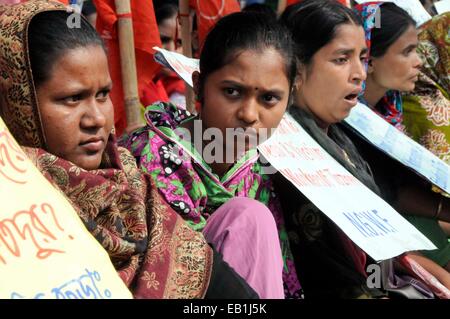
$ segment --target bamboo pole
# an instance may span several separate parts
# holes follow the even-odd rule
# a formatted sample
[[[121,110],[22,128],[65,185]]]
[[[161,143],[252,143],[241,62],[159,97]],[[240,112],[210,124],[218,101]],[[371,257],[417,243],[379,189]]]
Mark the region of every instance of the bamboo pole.
[[[179,8],[181,29],[181,33],[183,54],[188,57],[192,57],[192,40],[190,12],[189,4],[189,0],[179,0]],[[194,93],[192,89],[187,84],[186,86],[185,96],[186,100],[186,107],[189,112],[193,113],[195,112]]]
[[[140,105],[138,91],[138,87],[135,52],[133,29],[130,0],[115,0],[116,12],[118,19],[118,30],[120,53],[122,80],[124,96],[124,103],[127,120],[127,126],[126,131],[130,131],[137,127],[141,124]]]
[[[280,16],[284,11],[287,5],[287,0],[278,0],[278,2],[277,15]]]

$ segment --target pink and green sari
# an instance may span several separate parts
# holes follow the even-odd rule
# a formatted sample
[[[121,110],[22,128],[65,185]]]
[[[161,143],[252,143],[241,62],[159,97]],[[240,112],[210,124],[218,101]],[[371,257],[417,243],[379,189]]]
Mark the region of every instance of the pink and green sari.
[[[196,117],[172,104],[159,103],[147,107],[145,114],[147,126],[137,130],[131,134],[122,138],[121,144],[132,152],[142,170],[151,175],[160,193],[171,207],[183,217],[194,230],[202,231],[206,224],[209,217],[223,204],[233,197],[248,197],[259,201],[269,207],[276,221],[284,260],[283,277],[286,298],[302,298],[303,294],[297,275],[278,199],[274,194],[270,177],[263,173],[263,167],[259,160],[259,155],[257,149],[252,149],[239,159],[224,176],[220,177],[213,173],[210,167],[195,148],[192,142],[181,139],[177,131],[184,122],[196,120]]]

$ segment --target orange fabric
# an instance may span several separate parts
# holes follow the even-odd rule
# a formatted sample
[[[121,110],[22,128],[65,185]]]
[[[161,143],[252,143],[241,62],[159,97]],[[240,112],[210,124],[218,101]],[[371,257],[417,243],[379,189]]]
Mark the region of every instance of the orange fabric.
[[[350,7],[350,0],[336,0],[338,1],[342,4],[348,7]]]
[[[146,107],[153,104],[157,102],[169,102],[169,98],[167,94],[163,84],[161,80],[159,80],[155,82],[153,81],[149,82],[144,88],[142,92],[141,101],[141,102],[145,108]]]
[[[240,6],[237,0],[211,0],[207,1],[201,0],[189,0],[190,7],[194,9],[196,13],[198,29],[198,34],[200,47],[201,47],[205,39],[208,32],[215,24],[219,19],[231,13],[240,11]]]
[[[348,7],[350,7],[350,1],[348,0],[336,0],[339,2]],[[301,2],[301,0],[287,0],[287,6]]]
[[[139,91],[139,97],[142,98],[145,87],[151,82],[154,76],[160,70],[160,65],[154,61],[153,57],[154,51],[151,47],[156,46],[162,47],[153,7],[152,1],[144,0],[131,0],[131,9],[133,22],[136,63]],[[126,114],[124,104],[124,99],[121,72],[117,24],[118,18],[115,12],[114,0],[93,0],[97,10],[97,30],[104,40],[108,50],[108,59],[111,76],[113,83],[113,88],[111,94],[111,98],[114,105],[116,133],[120,136],[126,127]]]
[[[164,86],[166,92],[169,97],[173,94],[176,93],[185,94],[186,87],[185,82],[181,79],[179,77],[175,72],[171,72],[170,74],[165,76],[161,78],[161,81]]]
[[[299,0],[287,0],[287,6],[295,4],[301,1]]]

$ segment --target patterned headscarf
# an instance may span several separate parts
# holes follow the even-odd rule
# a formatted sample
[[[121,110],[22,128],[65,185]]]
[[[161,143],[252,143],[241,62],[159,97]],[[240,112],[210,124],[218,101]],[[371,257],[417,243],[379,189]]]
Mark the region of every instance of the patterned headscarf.
[[[374,106],[374,111],[381,115],[383,118],[391,124],[402,130],[402,122],[403,118],[402,103],[400,92],[391,90],[386,93],[386,95]],[[384,2],[375,1],[373,2],[369,2],[355,6],[355,9],[360,13],[363,20],[363,26],[365,31],[366,43],[370,57],[371,41],[372,31],[377,25],[377,13],[381,6]],[[361,93],[360,98],[363,103],[367,105],[368,103],[363,98]],[[362,87],[365,89],[365,82]]]
[[[117,147],[115,137],[111,134],[104,152],[100,169],[87,171],[62,158],[57,157],[45,151],[45,142],[27,49],[27,28],[32,18],[42,11],[66,11],[66,7],[58,3],[44,0],[35,0],[12,6],[0,6],[0,93],[3,97],[1,114],[12,133],[44,176],[57,188],[63,192],[72,204],[87,228],[108,253],[119,275],[137,298],[200,298],[205,295],[211,274],[212,260],[212,251],[201,234],[190,229],[187,225],[160,197],[157,190],[152,184],[148,176],[143,174],[137,167],[134,159],[128,151]]]
[[[423,63],[421,71],[444,89],[444,91],[450,96],[450,12],[445,13],[434,17],[420,28],[422,30],[419,34],[419,43],[417,51],[423,61]]]

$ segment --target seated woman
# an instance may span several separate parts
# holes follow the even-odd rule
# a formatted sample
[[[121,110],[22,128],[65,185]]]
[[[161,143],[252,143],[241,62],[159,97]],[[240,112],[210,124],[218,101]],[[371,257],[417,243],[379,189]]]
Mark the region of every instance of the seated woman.
[[[420,27],[419,40],[417,51],[423,63],[414,91],[405,93],[403,100],[405,129],[410,136],[448,164],[450,165],[450,39],[447,34],[450,27],[450,11],[435,17]],[[438,222],[450,241],[450,223]],[[441,235],[443,244],[446,239]]]
[[[357,102],[356,97],[365,78],[363,62],[366,56],[366,48],[361,20],[353,11],[334,1],[306,0],[301,3],[287,7],[280,20],[290,29],[297,48],[298,72],[294,95],[294,102],[289,111],[313,138],[357,178],[364,180],[366,185],[373,190],[378,191],[369,169],[356,150],[336,143],[335,138],[340,142],[349,142],[333,125],[347,116],[350,110]],[[296,262],[297,270],[306,298],[369,298],[383,296],[382,292],[376,289],[369,289],[366,283],[366,256],[334,223],[282,176],[277,174],[275,178],[275,191],[280,195],[293,255]],[[352,159],[356,166],[350,165],[346,158]]]
[[[207,36],[200,58],[200,71],[193,74],[194,90],[201,107],[197,117],[171,104],[156,104],[148,107],[146,111],[147,127],[138,130],[123,140],[123,144],[136,158],[140,168],[151,175],[163,197],[195,230],[203,231],[209,239],[210,223],[224,217],[224,225],[234,220],[233,216],[219,216],[217,209],[235,197],[247,197],[255,199],[268,206],[274,215],[278,227],[284,261],[283,274],[285,289],[285,297],[301,297],[301,289],[296,276],[282,219],[277,208],[277,200],[272,193],[269,177],[263,174],[263,168],[259,162],[256,141],[261,142],[264,132],[267,137],[272,129],[278,125],[287,107],[296,70],[292,44],[289,33],[274,20],[261,13],[234,13],[220,20]],[[233,245],[241,245],[244,240],[256,240],[251,237],[250,224],[246,221],[235,230],[240,236],[228,238],[228,249],[222,244],[218,251],[229,250],[231,255],[223,257],[239,274],[243,257],[233,252]],[[257,250],[249,253],[245,258],[257,268],[262,266],[264,250]],[[234,133],[236,129],[253,131],[237,135],[237,142],[242,141],[241,145],[236,145]],[[270,261],[266,266],[276,272],[283,272]],[[271,239],[267,244],[281,247],[278,239]],[[261,213],[257,212],[254,218],[261,219]],[[195,139],[183,138],[179,136],[189,136]]]
[[[296,120],[327,152],[352,174],[379,196],[381,192],[372,174],[370,167],[353,143],[337,123],[341,122],[358,102],[357,98],[362,89],[363,82],[366,78],[365,65],[368,50],[365,42],[362,21],[353,11],[333,1],[307,0],[300,4],[289,7],[281,18],[292,32],[297,48],[297,56],[300,63],[293,106],[289,110]],[[355,298],[380,296],[380,290],[368,289],[366,267],[369,262],[373,263],[336,225],[305,197],[297,192],[298,196],[291,196],[295,188],[278,175],[276,189],[280,193],[293,254],[298,266],[298,271],[306,297],[328,297]]]
[[[362,14],[366,30],[366,36],[370,51],[370,56],[368,62],[368,72],[364,94],[360,99],[364,104],[370,107],[387,121],[401,130],[404,130],[401,92],[412,91],[418,78],[420,68],[422,63],[416,52],[418,42],[415,22],[406,11],[391,3],[379,3],[361,4],[356,7]],[[380,187],[383,198],[401,213],[417,228],[427,236],[439,249],[421,252],[426,258],[417,253],[409,253],[414,258],[450,288],[450,245],[445,234],[439,225],[438,220],[449,221],[450,215],[450,200],[440,195],[431,191],[431,186],[405,167],[368,144],[358,137],[352,134],[352,138],[372,169],[377,183]],[[380,28],[375,27],[376,11],[380,10]]]
[[[92,26],[82,17],[80,28],[68,28],[66,23],[69,16],[65,6],[55,2],[36,0],[13,6],[0,6],[0,114],[14,136],[46,178],[56,187],[61,190],[73,205],[86,227],[108,253],[113,264],[122,278],[136,298],[250,298],[257,297],[253,289],[222,260],[220,254],[214,252],[200,233],[195,232],[164,202],[150,178],[139,170],[133,157],[125,149],[117,147],[113,129],[113,109],[109,95],[112,83],[109,75],[106,54],[101,40]],[[223,206],[223,210],[233,211],[240,207]],[[253,208],[264,210],[264,206],[256,202]]]
[[[405,93],[403,97],[404,117],[404,123],[407,133],[414,139],[444,161],[450,164],[450,39],[448,36],[448,31],[450,27],[450,11],[436,17],[420,27],[419,40],[417,51],[423,63],[419,75],[419,79],[416,83],[414,91]]]

